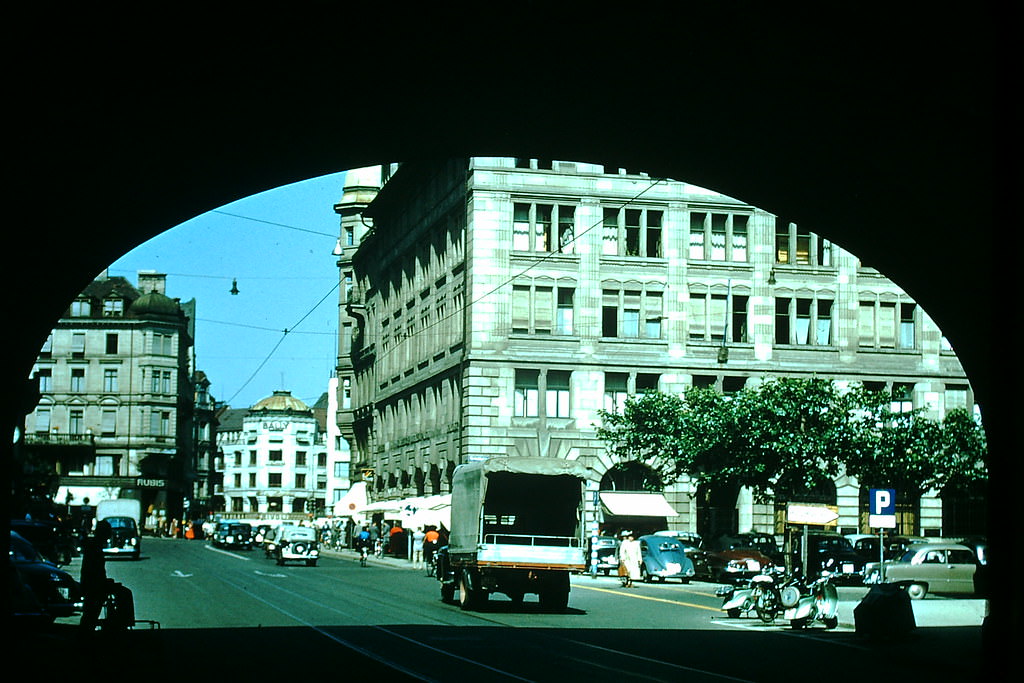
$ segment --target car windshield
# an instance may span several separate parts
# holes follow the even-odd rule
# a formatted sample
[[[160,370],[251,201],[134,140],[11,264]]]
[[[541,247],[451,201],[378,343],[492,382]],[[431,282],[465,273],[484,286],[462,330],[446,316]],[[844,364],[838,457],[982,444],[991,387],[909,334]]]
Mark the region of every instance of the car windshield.
[[[244,524],[240,524],[238,525],[232,525],[230,528],[231,532],[237,534],[250,533],[251,529],[250,525]]]
[[[902,555],[899,560],[901,562],[911,562],[916,554],[917,554],[917,550],[909,550]]]
[[[45,562],[45,560],[33,545],[17,534],[12,532],[10,536],[10,557],[14,562],[33,563]]]
[[[817,546],[819,550],[853,550],[849,540],[843,537],[837,537],[835,538],[821,538],[817,540]]]
[[[129,517],[112,517],[105,520],[109,523],[112,529],[127,529],[134,530],[136,527],[135,520]]]
[[[290,539],[315,539],[315,533],[313,529],[306,527],[296,527],[288,530],[287,537]]]

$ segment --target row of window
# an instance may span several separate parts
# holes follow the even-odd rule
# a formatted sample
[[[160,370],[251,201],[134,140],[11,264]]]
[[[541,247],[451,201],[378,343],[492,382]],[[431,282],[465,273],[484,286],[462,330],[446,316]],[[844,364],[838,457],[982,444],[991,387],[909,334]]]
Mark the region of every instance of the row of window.
[[[513,417],[528,417],[571,418],[571,371],[558,370],[516,369],[514,383]],[[660,375],[653,373],[629,373],[607,372],[604,376],[603,408],[608,411],[622,412],[627,396],[658,390]],[[864,382],[865,388],[875,391],[885,391],[892,397],[891,408],[897,412],[907,412],[913,409],[913,385],[905,383]],[[713,388],[727,395],[734,394],[745,387],[747,377],[731,376],[721,378],[710,376],[693,376],[693,387]],[[969,387],[962,385],[947,385],[944,394],[944,411],[958,408],[969,409]]]
[[[120,298],[103,299],[102,306],[102,313],[103,317],[123,317],[125,310],[125,300]],[[71,317],[92,317],[92,301],[89,299],[77,299],[70,305],[70,313]]]
[[[513,202],[512,249],[518,251],[571,254],[576,252],[575,241],[579,233],[576,223],[576,206],[571,204],[528,202]],[[665,211],[653,208],[605,207],[602,213],[602,251],[603,255],[654,258],[663,258],[663,228]],[[749,214],[732,212],[690,211],[688,215],[688,255],[691,260],[745,262],[749,260]],[[832,243],[811,232],[798,229],[794,223],[777,228],[775,239],[775,261],[780,264],[833,266]]]
[[[575,287],[533,283],[514,285],[512,293],[512,332],[545,335],[574,335]],[[664,302],[663,292],[656,290],[604,289],[602,293],[601,326],[603,338],[663,338]],[[749,342],[749,297],[745,295],[729,295],[708,292],[691,294],[688,306],[688,338],[693,341],[716,341]],[[778,345],[833,345],[834,300],[802,297],[775,297],[774,339]],[[858,342],[861,347],[916,349],[917,305],[912,303],[872,301],[859,303]]]
[[[177,388],[174,382],[174,370],[144,369],[144,374],[148,376],[148,385],[150,393],[169,395],[177,393]],[[70,393],[86,393],[86,373],[85,368],[73,367],[70,373],[68,389]],[[119,393],[119,370],[112,368],[104,368],[103,373],[102,393]],[[38,379],[40,393],[53,393],[55,389],[51,369],[44,368],[37,371],[35,375]]]
[[[279,472],[269,472],[267,480],[267,488],[284,488],[283,473]],[[303,489],[307,488],[308,475],[301,473],[294,473],[294,484],[289,488]],[[248,481],[247,488],[258,488],[257,473],[249,473],[247,479]],[[243,487],[243,476],[240,472],[233,475],[234,488],[238,489]],[[322,477],[316,477],[316,488],[319,490],[326,490],[326,478]]]
[[[161,410],[152,410],[149,415],[149,436],[160,437],[174,436],[171,411]],[[114,409],[102,409],[100,415],[99,436],[109,437],[116,436],[118,432],[118,411]],[[35,412],[35,432],[39,434],[46,434],[60,431],[59,426],[53,424],[51,408],[40,407]],[[84,435],[89,433],[85,423],[85,414],[83,409],[73,408],[68,411],[67,434],[74,435]]]
[[[174,334],[154,332],[148,335],[150,355],[174,356],[173,347]],[[73,332],[71,339],[71,352],[73,358],[85,358],[87,336],[85,332]],[[116,355],[119,351],[119,334],[114,332],[104,334],[104,355]],[[53,335],[51,332],[40,351],[40,354],[45,357],[52,355],[53,347]]]

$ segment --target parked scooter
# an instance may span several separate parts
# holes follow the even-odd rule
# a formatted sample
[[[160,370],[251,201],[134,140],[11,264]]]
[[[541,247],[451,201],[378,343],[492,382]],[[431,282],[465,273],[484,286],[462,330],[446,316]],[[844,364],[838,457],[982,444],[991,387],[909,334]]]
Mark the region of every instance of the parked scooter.
[[[780,567],[768,567],[753,577],[745,587],[723,586],[716,590],[716,595],[723,598],[722,608],[731,619],[747,615],[753,610],[764,623],[772,623],[782,608],[781,598],[778,583],[784,570]]]
[[[827,630],[838,626],[838,592],[828,574],[821,576],[808,585],[798,575],[781,589],[781,604],[785,607],[784,618],[789,621],[793,629],[801,629],[815,621],[820,621]]]

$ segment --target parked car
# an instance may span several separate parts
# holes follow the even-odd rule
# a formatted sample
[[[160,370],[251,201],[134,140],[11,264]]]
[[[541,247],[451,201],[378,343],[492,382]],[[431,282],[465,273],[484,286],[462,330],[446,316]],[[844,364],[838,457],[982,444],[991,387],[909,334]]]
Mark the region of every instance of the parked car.
[[[959,593],[970,594],[975,592],[975,575],[979,567],[976,552],[966,546],[950,543],[925,543],[912,545],[899,560],[888,560],[884,562],[884,583],[906,583],[909,596],[913,599],[922,599],[929,593]],[[882,582],[882,564],[876,562],[867,564],[865,571],[865,583],[874,584]]]
[[[227,522],[219,522],[215,528],[212,539],[212,544],[217,547],[251,549],[252,545],[252,530],[251,525],[247,523]]]
[[[592,540],[590,541],[587,555],[588,567],[593,559],[593,552],[596,548],[597,571],[601,572],[605,575],[618,568],[618,559],[617,554],[619,543],[618,539],[610,536],[600,536],[596,538],[596,543]]]
[[[761,572],[762,568],[776,564],[771,558],[755,548],[745,545],[747,540],[728,535],[724,535],[705,545],[698,552],[690,554],[694,562],[696,575],[714,581],[729,583],[750,579]]]
[[[275,541],[275,556],[278,565],[284,565],[287,561],[303,560],[307,566],[316,566],[319,556],[316,529],[307,526],[287,525],[280,528],[280,532]]]
[[[751,531],[732,535],[730,536],[738,544],[747,547],[756,549],[764,555],[770,558],[776,564],[782,564],[784,561],[784,555],[774,535],[765,533]]]
[[[273,525],[267,524],[259,524],[253,528],[252,541],[254,546],[258,545],[262,547],[268,533],[273,529]]]
[[[646,535],[639,538],[641,553],[641,577],[646,583],[656,579],[662,582],[669,578],[678,578],[684,583],[688,583],[695,573],[693,562],[685,553],[683,543],[677,539],[668,536]]]
[[[972,536],[959,539],[956,539],[956,543],[966,546],[974,551],[980,565],[987,565],[987,548],[988,544],[986,538],[978,536]]]
[[[58,565],[66,565],[71,563],[76,547],[76,538],[69,528],[53,522],[36,521],[23,519],[11,519],[10,524],[10,529],[16,532],[35,547],[40,554],[51,563]]]
[[[111,535],[103,551],[105,556],[122,556],[127,555],[137,561],[141,556],[141,538],[137,523],[134,518],[126,516],[113,516],[103,519],[111,526]]]
[[[28,541],[15,531],[10,531],[9,556],[10,562],[45,613],[55,618],[71,616],[80,610],[82,597],[80,584],[69,573],[50,562]]]
[[[864,567],[867,561],[865,557],[857,553],[847,538],[835,532],[816,531],[808,535],[809,542],[806,577],[811,580],[825,573],[829,573],[837,584],[862,584]],[[794,534],[794,560],[799,561],[801,557],[802,534]]]

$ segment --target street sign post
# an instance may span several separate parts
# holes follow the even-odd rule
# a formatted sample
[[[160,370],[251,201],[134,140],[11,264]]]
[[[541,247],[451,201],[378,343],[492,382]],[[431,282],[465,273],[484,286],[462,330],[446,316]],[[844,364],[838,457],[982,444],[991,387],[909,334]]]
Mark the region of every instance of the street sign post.
[[[869,489],[869,525],[879,530],[879,569],[880,579],[884,582],[885,571],[884,542],[884,528],[896,529],[896,491],[892,489]]]
[[[809,525],[837,527],[839,515],[837,506],[821,504],[795,503],[788,503],[787,508],[787,523],[803,525],[803,539],[801,545],[801,567],[806,576],[808,557]]]

